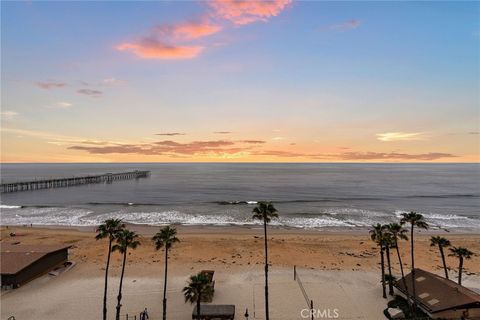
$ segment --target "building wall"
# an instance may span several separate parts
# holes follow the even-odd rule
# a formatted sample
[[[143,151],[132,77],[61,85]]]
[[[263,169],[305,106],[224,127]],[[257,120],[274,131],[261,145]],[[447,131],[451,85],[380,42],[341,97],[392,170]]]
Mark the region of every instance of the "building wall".
[[[14,275],[2,275],[1,281],[2,285],[10,285],[17,286],[25,283],[37,277],[47,273],[57,266],[67,261],[68,259],[68,249],[64,249],[54,252],[50,253],[46,255],[18,273]]]

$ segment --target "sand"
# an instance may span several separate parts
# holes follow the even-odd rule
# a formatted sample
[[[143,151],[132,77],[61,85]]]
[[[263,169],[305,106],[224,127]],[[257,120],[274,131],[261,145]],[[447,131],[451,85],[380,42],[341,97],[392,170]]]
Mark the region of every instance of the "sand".
[[[335,232],[277,229],[271,228],[269,235],[269,251],[271,267],[270,287],[271,319],[302,319],[302,309],[306,308],[307,304],[297,282],[293,281],[293,266],[296,265],[309,299],[314,300],[314,308],[337,310],[340,319],[382,319],[386,301],[381,296],[378,249],[369,239],[367,231]],[[169,263],[168,310],[169,319],[191,319],[192,306],[184,303],[181,291],[189,275],[204,269],[215,269],[216,289],[213,303],[236,304],[237,319],[242,319],[247,307],[252,319],[263,319],[263,263],[264,259],[262,230],[257,228],[217,227],[178,227],[178,236],[182,241],[171,250]],[[1,302],[1,319],[14,315],[19,319],[99,319],[101,315],[103,288],[103,279],[107,242],[94,240],[93,227],[80,230],[53,228],[14,228],[18,235],[13,239],[7,235],[13,228],[6,229],[2,227],[1,236],[2,242],[19,241],[24,244],[73,244],[69,258],[77,263],[74,268],[56,277],[46,275],[36,279],[16,290],[2,291]],[[125,280],[122,314],[138,314],[144,307],[148,308],[151,319],[160,319],[163,283],[163,252],[155,251],[150,238],[159,227],[133,226],[141,235],[142,246],[129,254]],[[430,232],[415,234],[416,254],[416,266],[442,275],[441,261],[436,248],[429,247]],[[115,307],[122,257],[117,253],[113,253],[110,273],[109,318],[114,318]],[[476,256],[465,262],[464,284],[469,287],[480,288],[480,258]],[[464,246],[480,254],[480,235],[468,234],[444,234],[457,246]],[[407,269],[410,262],[407,242],[401,242],[402,257]],[[451,278],[455,278],[458,262],[449,256],[446,261],[451,268]],[[396,258],[392,257],[394,275],[399,273],[399,266]]]

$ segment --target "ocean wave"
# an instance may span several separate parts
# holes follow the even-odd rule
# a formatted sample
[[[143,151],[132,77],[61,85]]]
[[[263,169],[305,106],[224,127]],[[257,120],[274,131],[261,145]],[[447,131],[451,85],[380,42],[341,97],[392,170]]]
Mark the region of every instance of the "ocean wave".
[[[82,226],[95,226],[110,218],[119,218],[129,223],[136,224],[161,225],[169,224],[190,225],[230,225],[253,226],[260,225],[261,221],[252,219],[250,209],[230,208],[214,213],[208,211],[202,212],[195,212],[195,208],[190,208],[191,212],[183,212],[183,210],[136,210],[135,206],[125,207],[118,210],[103,212],[96,212],[86,208],[60,207],[17,207],[2,211],[2,225],[22,225],[32,223],[36,225],[59,225]],[[322,212],[296,213],[280,213],[279,218],[272,221],[272,226],[311,229],[317,229],[333,227],[350,228],[368,227],[377,223],[385,224],[399,221],[404,210],[389,212],[378,211],[359,208],[325,208]],[[432,212],[423,213],[428,223],[434,228],[451,228],[480,229],[480,217],[470,217],[453,214],[444,214]]]
[[[22,208],[22,206],[14,205],[8,205],[0,204],[0,209],[17,209]]]

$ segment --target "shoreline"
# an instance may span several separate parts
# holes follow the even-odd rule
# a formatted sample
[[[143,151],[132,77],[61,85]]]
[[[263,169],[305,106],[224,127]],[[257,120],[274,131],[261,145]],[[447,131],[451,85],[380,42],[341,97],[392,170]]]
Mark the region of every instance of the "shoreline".
[[[193,224],[189,225],[181,224],[146,224],[125,222],[125,225],[130,227],[130,229],[140,234],[153,234],[158,229],[168,225],[176,228],[181,231],[189,234],[210,232],[213,233],[221,233],[227,231],[232,231],[238,234],[248,234],[254,231],[263,230],[262,225],[245,225],[227,224],[223,225],[205,224]],[[335,235],[333,234],[348,235],[364,235],[369,233],[370,227],[333,227],[311,228],[292,227],[284,226],[268,225],[269,233],[278,234],[298,234],[296,233],[319,235],[324,234]],[[97,225],[63,225],[41,224],[36,224],[32,227],[24,224],[15,225],[9,224],[2,224],[0,220],[0,228],[27,228],[61,230],[73,230],[85,232],[95,232]],[[455,228],[450,230],[445,228],[430,228],[427,230],[421,230],[418,234],[435,235],[480,235],[480,230],[460,228]]]

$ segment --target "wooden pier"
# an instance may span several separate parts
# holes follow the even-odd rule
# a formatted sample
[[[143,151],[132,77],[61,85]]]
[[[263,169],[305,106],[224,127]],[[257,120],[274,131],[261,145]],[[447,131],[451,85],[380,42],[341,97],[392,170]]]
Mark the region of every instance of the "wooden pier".
[[[148,177],[150,175],[150,171],[130,171],[132,172],[112,173],[108,173],[99,175],[95,175],[75,177],[52,179],[39,180],[24,182],[5,183],[1,185],[1,193],[6,193],[22,191],[29,191],[43,189],[58,188],[82,185],[88,184],[109,183],[114,181],[135,179]]]

